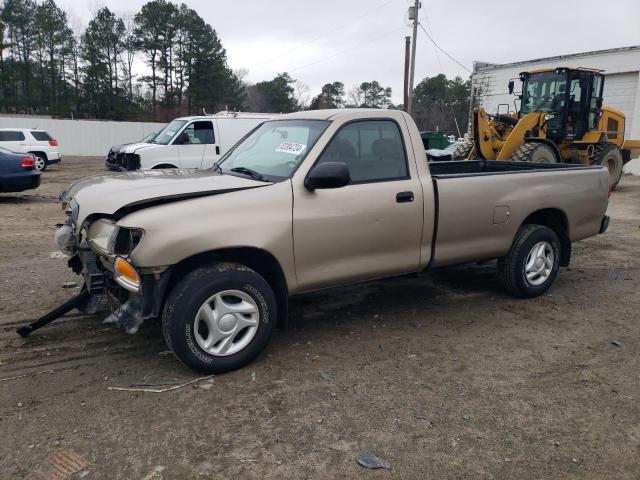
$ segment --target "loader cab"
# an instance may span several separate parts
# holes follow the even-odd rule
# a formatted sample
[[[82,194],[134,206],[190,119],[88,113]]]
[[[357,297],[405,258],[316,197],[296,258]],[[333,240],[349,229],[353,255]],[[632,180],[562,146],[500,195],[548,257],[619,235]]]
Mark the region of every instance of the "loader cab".
[[[530,72],[522,72],[520,76],[523,86],[521,98],[520,119],[531,112],[539,112],[545,114],[546,132],[546,137],[557,143],[566,140],[579,140],[588,132],[597,128],[601,108],[604,77],[600,70],[582,69],[557,68]]]

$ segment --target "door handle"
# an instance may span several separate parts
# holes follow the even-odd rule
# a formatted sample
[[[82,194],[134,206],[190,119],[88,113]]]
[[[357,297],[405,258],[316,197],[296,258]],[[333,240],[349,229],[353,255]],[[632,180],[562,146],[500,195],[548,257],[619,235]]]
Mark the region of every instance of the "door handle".
[[[215,148],[216,155],[220,155],[220,148],[217,144]]]
[[[396,199],[397,203],[406,203],[411,202],[414,200],[414,196],[413,192],[409,191],[404,191],[406,192],[400,192],[396,195]]]

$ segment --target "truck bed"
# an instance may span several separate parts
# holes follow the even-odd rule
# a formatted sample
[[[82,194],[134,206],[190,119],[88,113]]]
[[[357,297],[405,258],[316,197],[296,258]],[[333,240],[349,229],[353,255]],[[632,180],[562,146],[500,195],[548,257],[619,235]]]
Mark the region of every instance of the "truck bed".
[[[501,257],[509,250],[511,243],[521,224],[534,212],[548,209],[558,211],[566,220],[567,235],[572,242],[597,234],[606,208],[608,188],[608,174],[606,168],[599,166],[583,166],[571,164],[544,164],[540,163],[474,160],[429,163],[436,199],[437,216],[435,241],[432,252],[432,266],[439,266],[475,260]]]
[[[554,164],[523,162],[499,161],[475,160],[465,160],[461,161],[433,162],[428,163],[432,178],[446,178],[466,176],[506,174],[520,173],[538,171],[560,170],[564,171],[574,169],[601,169],[601,166],[588,166],[573,164]]]

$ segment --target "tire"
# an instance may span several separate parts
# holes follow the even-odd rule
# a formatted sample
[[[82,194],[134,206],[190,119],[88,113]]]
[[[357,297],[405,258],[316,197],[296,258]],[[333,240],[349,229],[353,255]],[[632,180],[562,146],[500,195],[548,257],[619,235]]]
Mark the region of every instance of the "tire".
[[[606,166],[609,172],[609,183],[612,190],[615,190],[621,178],[623,170],[623,159],[619,148],[613,144],[600,144],[595,146],[595,151],[591,161],[593,165],[601,165]]]
[[[553,283],[558,273],[561,254],[561,245],[557,235],[552,229],[542,225],[526,224],[517,233],[512,246],[507,256],[499,260],[498,265],[499,276],[502,283],[509,293],[520,297],[529,298],[539,296],[546,292]],[[536,260],[536,254],[544,246],[544,257],[540,257],[542,261]],[[537,270],[539,275],[533,274]]]
[[[263,277],[247,267],[232,263],[217,263],[210,266],[199,268],[189,273],[176,284],[168,296],[163,310],[162,323],[163,334],[168,347],[182,363],[194,370],[208,374],[228,372],[247,365],[261,353],[269,342],[277,320],[277,306],[275,294]]]
[[[458,146],[454,151],[451,156],[451,160],[453,161],[466,160],[472,152],[474,146],[472,142],[465,142]]]
[[[558,163],[559,161],[555,152],[550,146],[543,143],[527,142],[518,147],[511,156],[511,161],[542,163]]]
[[[36,168],[39,172],[43,172],[47,170],[48,164],[47,158],[41,154],[32,154],[35,158]]]

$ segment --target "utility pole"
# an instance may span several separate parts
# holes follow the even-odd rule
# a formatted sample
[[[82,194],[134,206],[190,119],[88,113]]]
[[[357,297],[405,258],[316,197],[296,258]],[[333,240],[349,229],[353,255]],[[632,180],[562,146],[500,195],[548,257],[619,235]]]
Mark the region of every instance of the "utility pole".
[[[413,93],[414,85],[415,63],[417,36],[417,30],[419,22],[419,11],[421,4],[419,0],[415,0],[415,5],[409,8],[409,19],[413,21],[413,33],[411,59],[408,94],[408,103],[406,111],[411,115],[413,110],[413,99],[414,95]]]
[[[409,97],[409,79],[410,59],[410,55],[411,37],[406,35],[405,40],[405,55],[404,78],[404,95],[403,99],[404,107],[404,111],[408,111]]]

